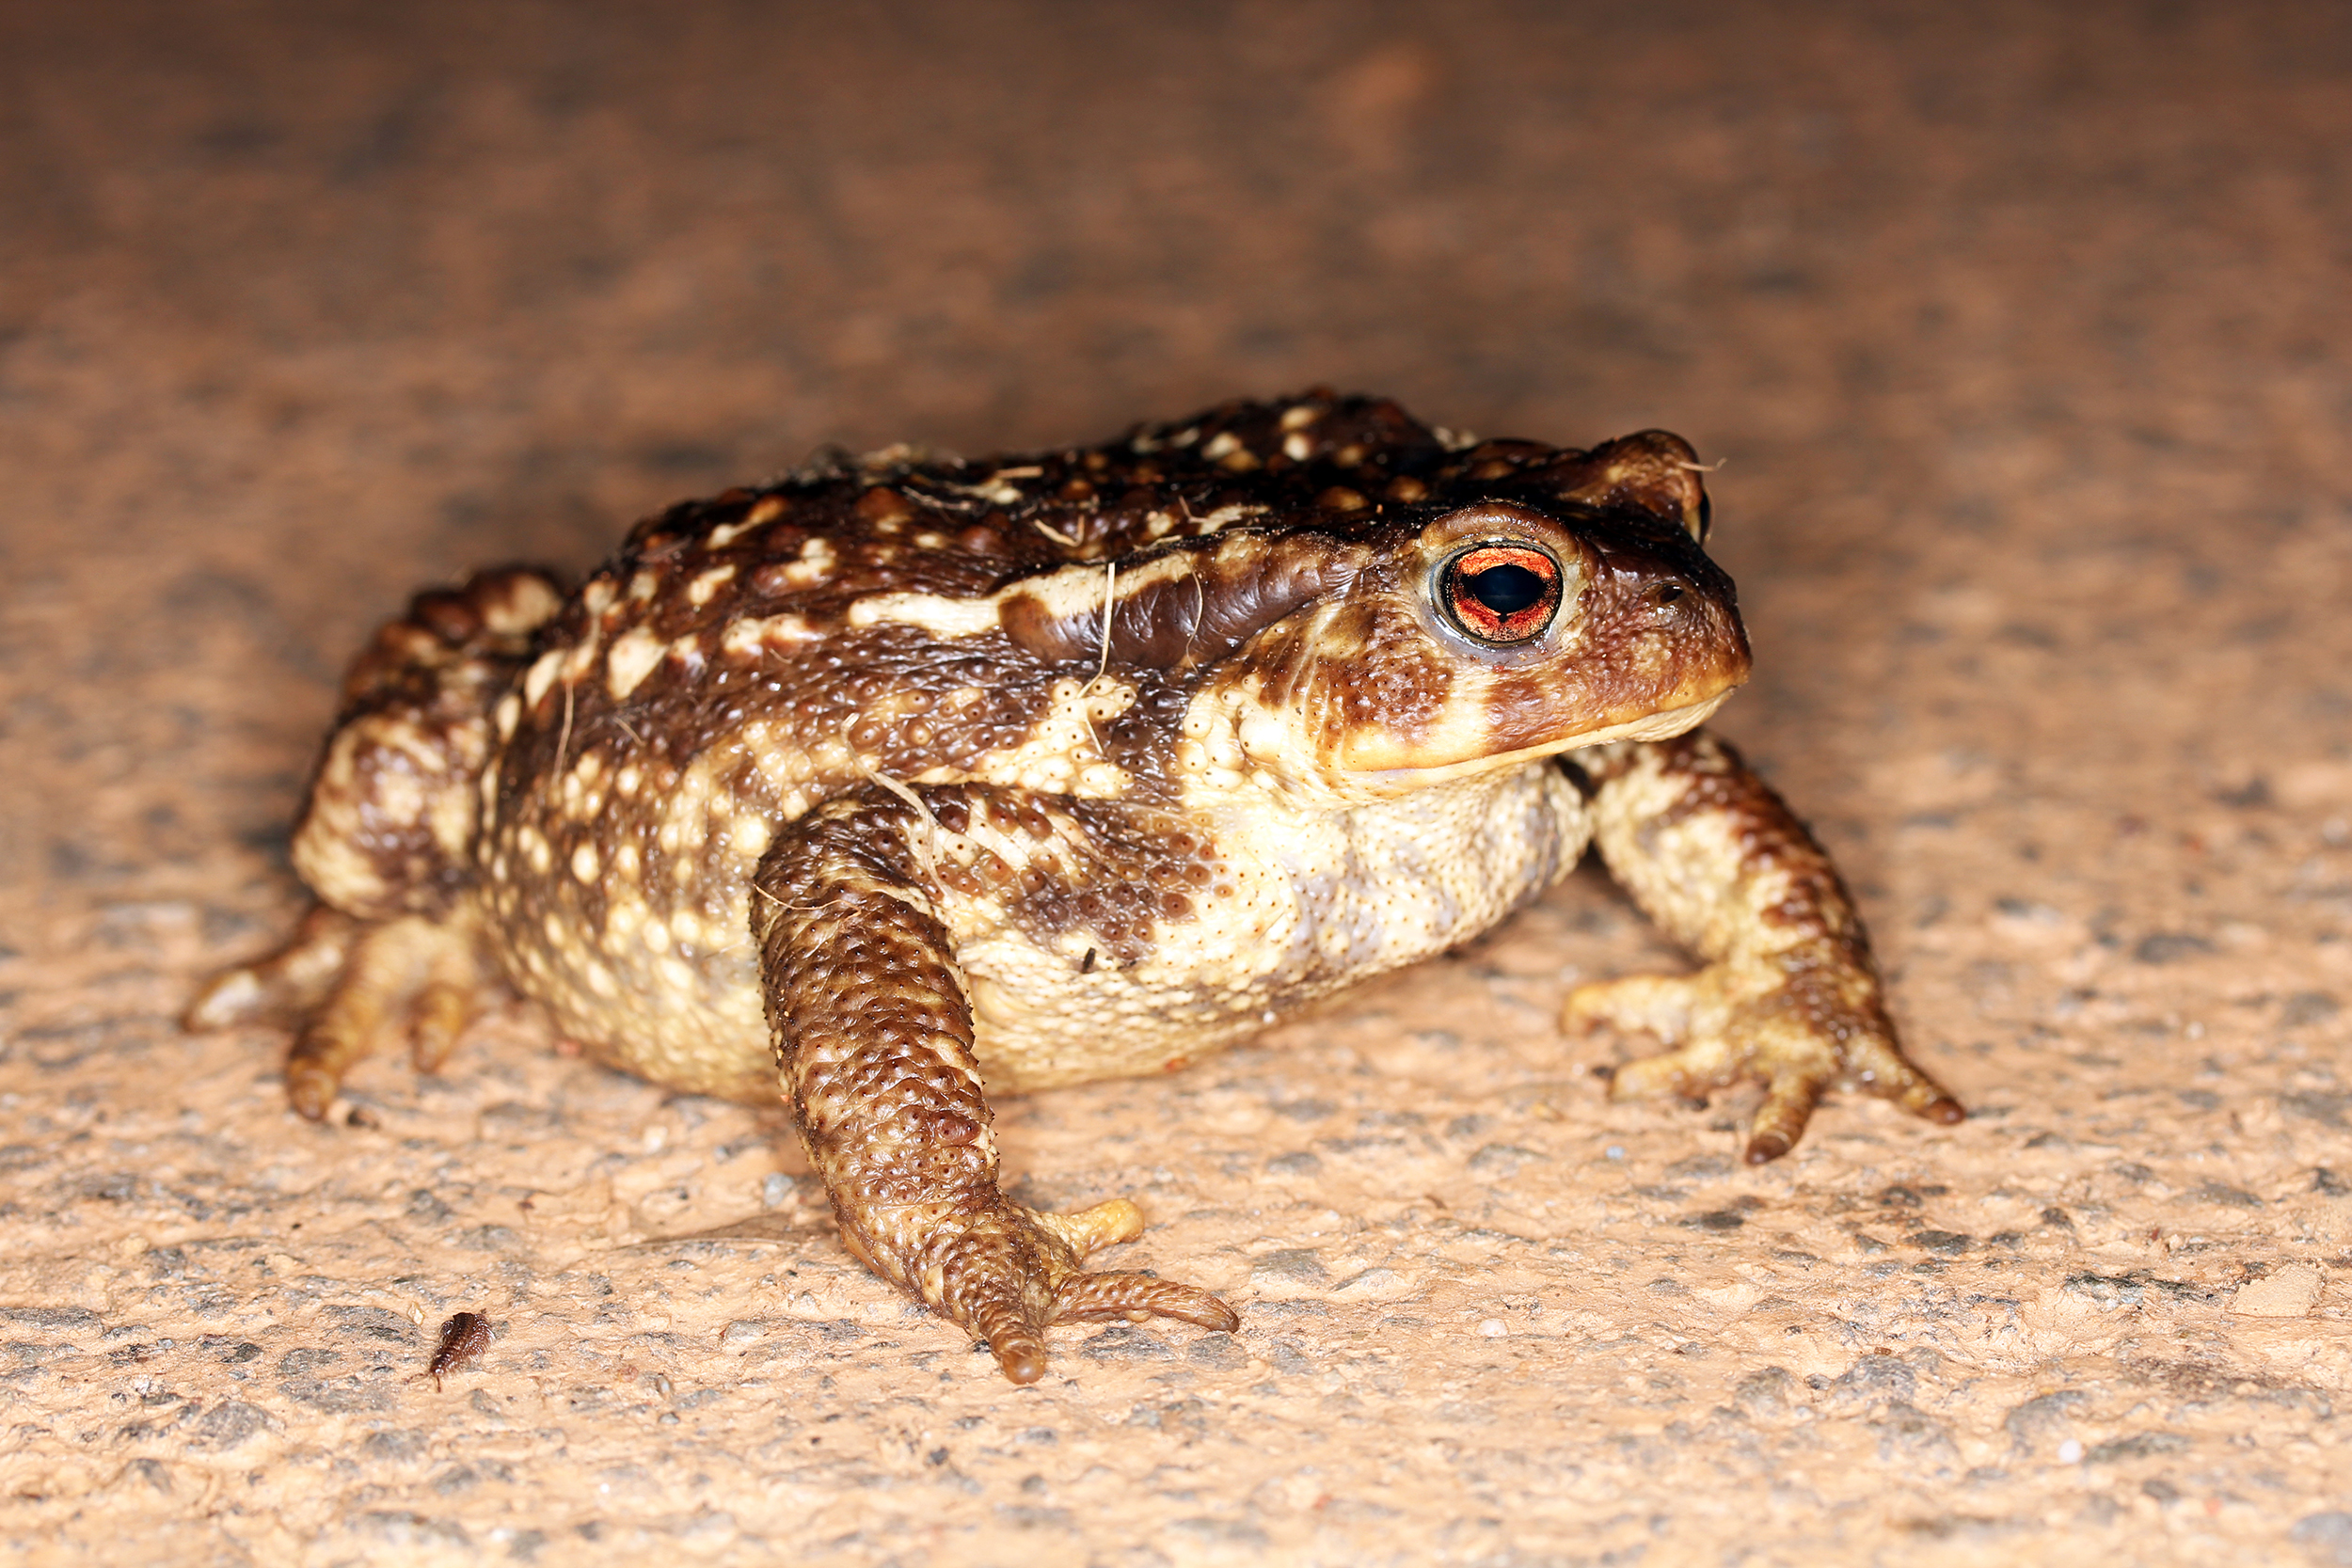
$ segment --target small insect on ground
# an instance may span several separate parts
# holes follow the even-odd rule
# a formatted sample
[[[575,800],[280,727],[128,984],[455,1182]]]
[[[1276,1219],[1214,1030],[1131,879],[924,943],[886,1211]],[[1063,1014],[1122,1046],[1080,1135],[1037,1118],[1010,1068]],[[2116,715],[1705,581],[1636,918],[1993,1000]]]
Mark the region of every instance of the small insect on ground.
[[[435,1381],[437,1392],[441,1390],[445,1375],[459,1370],[465,1362],[478,1357],[489,1345],[493,1337],[491,1321],[482,1314],[461,1311],[449,1318],[441,1326],[436,1350],[427,1370],[410,1381],[429,1376]]]

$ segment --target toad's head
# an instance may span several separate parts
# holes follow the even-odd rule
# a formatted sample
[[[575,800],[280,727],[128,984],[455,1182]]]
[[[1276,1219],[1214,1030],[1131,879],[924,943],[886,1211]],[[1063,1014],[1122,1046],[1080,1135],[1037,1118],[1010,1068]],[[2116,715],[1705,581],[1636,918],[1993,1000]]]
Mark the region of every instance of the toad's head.
[[[1262,625],[1200,673],[1177,759],[1183,771],[1210,778],[1236,774],[1283,790],[1347,800],[1377,800],[1611,740],[1664,738],[1701,723],[1748,674],[1751,659],[1730,580],[1702,551],[1708,510],[1692,450],[1677,437],[1651,432],[1584,452],[1557,452],[1481,479],[1475,467],[1414,507],[1391,507],[1348,527],[1323,520],[1261,535],[1256,571],[1219,573],[1204,556],[1201,593],[1248,602]],[[1267,600],[1293,603],[1268,618]]]

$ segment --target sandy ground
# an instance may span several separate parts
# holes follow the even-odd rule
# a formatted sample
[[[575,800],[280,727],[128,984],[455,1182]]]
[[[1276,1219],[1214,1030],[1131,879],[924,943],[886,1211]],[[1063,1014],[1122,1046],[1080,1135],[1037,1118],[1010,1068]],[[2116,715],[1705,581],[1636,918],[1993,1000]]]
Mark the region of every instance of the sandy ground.
[[[2338,1418],[2352,1344],[2352,11],[2339,6],[699,5],[18,4],[0,9],[0,1540],[18,1562],[1105,1563],[2352,1563],[2352,1471]],[[284,832],[344,659],[411,588],[501,558],[590,563],[639,513],[846,442],[983,450],[1086,439],[1223,397],[1320,383],[1387,390],[1445,424],[1572,442],[1664,424],[1716,459],[1720,553],[1743,588],[1760,673],[1720,721],[1814,820],[1858,888],[1915,1051],[1976,1112],[1947,1131],[1847,1098],[1782,1164],[1737,1166],[1733,1095],[1709,1107],[1611,1108],[1590,1070],[1631,1043],[1559,1038],[1551,1021],[1571,981],[1680,961],[1589,872],[1486,942],[1180,1076],[1006,1102],[999,1130],[1026,1196],[1059,1205],[1132,1193],[1155,1223],[1122,1258],[1228,1291],[1245,1327],[1069,1329],[1046,1382],[1015,1391],[953,1330],[901,1305],[843,1254],[775,1116],[670,1095],[557,1055],[522,1016],[482,1029],[440,1079],[377,1061],[353,1085],[374,1127],[319,1130],[285,1111],[269,1035],[183,1037],[171,1022],[195,975],[264,946],[299,908]],[[417,1380],[443,1316],[486,1311],[501,1337],[442,1389]]]

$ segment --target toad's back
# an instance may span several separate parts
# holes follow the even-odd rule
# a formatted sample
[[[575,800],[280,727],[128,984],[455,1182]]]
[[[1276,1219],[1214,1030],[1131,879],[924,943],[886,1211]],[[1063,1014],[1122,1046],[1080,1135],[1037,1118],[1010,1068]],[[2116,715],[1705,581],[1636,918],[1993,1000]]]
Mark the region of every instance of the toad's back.
[[[1248,1034],[1309,997],[1453,944],[1489,926],[1574,861],[1589,830],[1569,782],[1541,761],[1389,799],[1337,801],[1212,755],[1201,689],[1296,666],[1295,644],[1243,656],[1241,644],[1435,516],[1474,499],[1599,489],[1583,456],[1519,444],[1452,445],[1386,402],[1237,408],[1102,448],[964,465],[892,452],[675,510],[643,526],[540,634],[539,651],[495,706],[469,902],[518,987],[552,1007],[566,1032],[617,1064],[684,1088],[765,1100],[776,1082],[748,921],[752,876],[778,830],[828,799],[878,781],[924,788],[960,842],[933,852],[978,1014],[980,1053],[991,1081],[1013,1088],[1157,1069]],[[1427,664],[1361,697],[1441,712],[1452,682]],[[1366,624],[1315,628],[1315,657],[1373,673]]]

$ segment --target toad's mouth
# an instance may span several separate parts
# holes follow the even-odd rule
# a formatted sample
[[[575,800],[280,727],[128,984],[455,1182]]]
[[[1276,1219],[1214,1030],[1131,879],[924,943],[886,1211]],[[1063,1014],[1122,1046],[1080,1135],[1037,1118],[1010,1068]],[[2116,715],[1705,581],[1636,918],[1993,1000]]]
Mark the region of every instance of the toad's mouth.
[[[1728,687],[1704,699],[1513,751],[1495,752],[1453,763],[1421,768],[1351,770],[1349,778],[1381,795],[1403,794],[1472,776],[1506,770],[1574,751],[1619,741],[1657,741],[1678,736],[1701,724],[1720,707],[1736,688]]]

